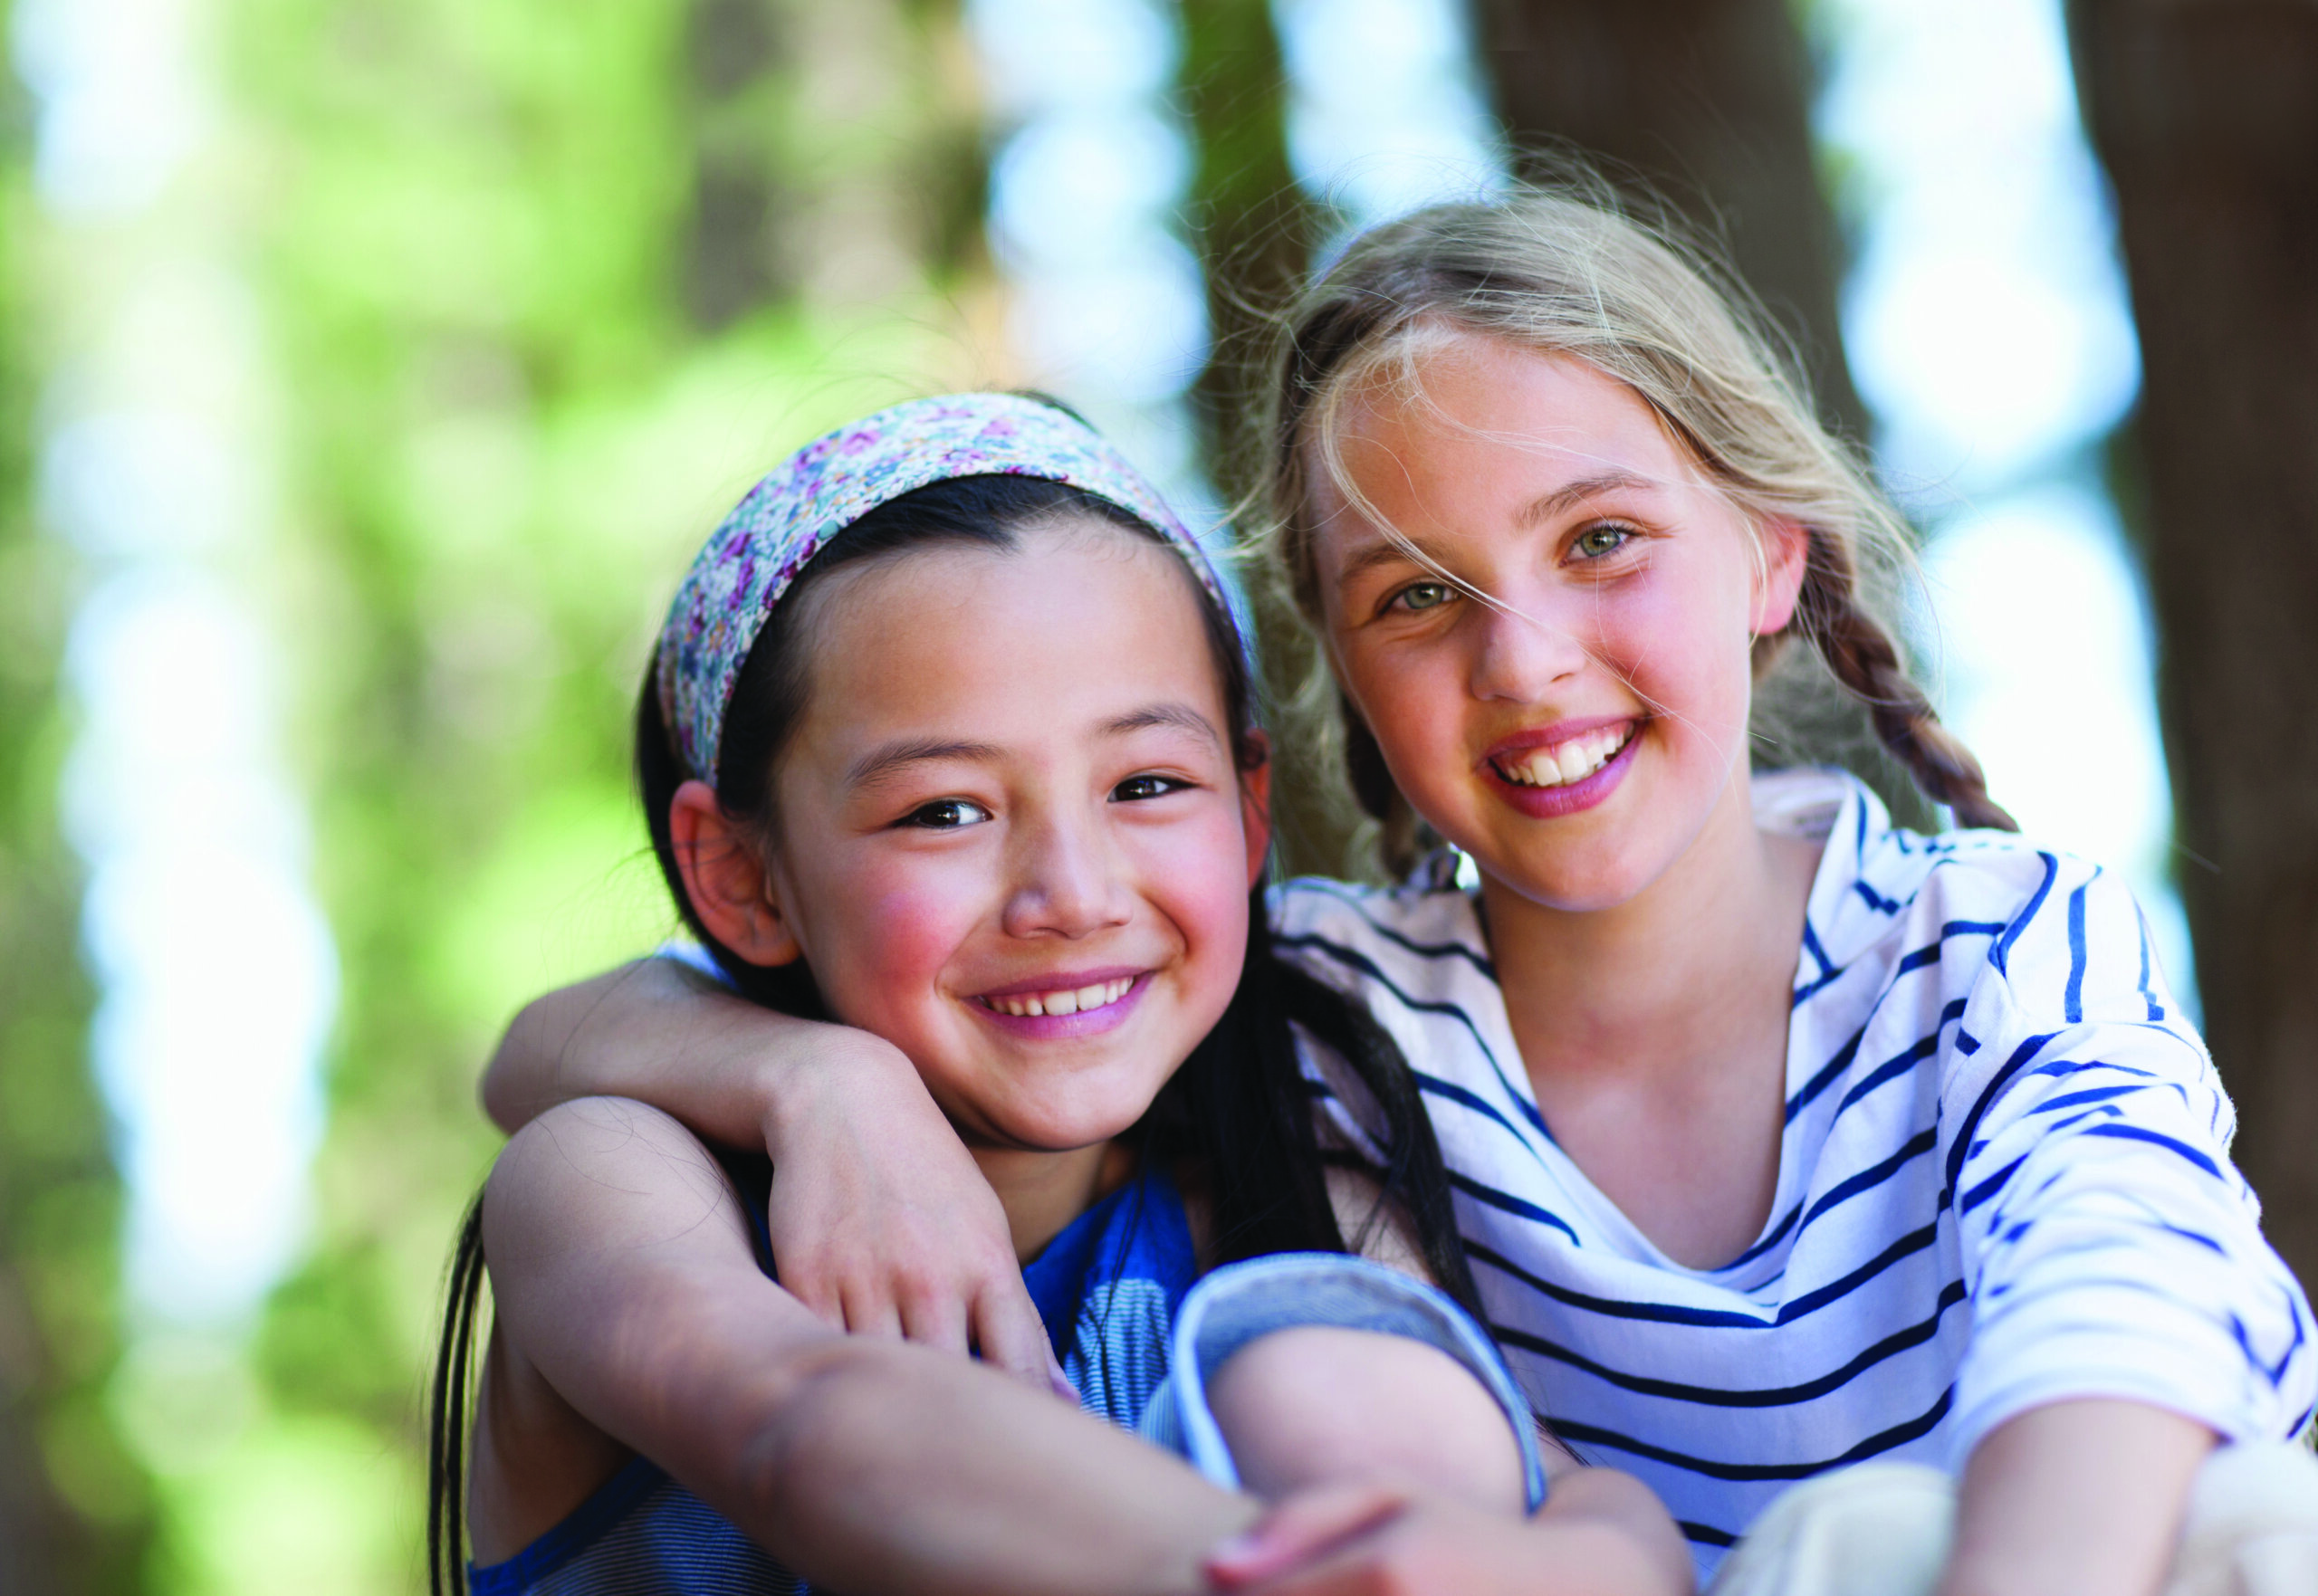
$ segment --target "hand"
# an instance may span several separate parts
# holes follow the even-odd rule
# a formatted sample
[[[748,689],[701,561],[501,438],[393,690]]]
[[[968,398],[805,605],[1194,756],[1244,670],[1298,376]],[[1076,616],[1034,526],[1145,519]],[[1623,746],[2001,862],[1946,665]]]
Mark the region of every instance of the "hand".
[[[1250,1592],[1252,1596],[1639,1596],[1691,1591],[1691,1569],[1685,1554],[1671,1564],[1662,1551],[1616,1521],[1591,1511],[1522,1519],[1465,1505],[1392,1483],[1329,1486],[1288,1498],[1247,1532],[1211,1553],[1204,1570],[1217,1591]]]
[[[782,1285],[826,1322],[854,1333],[915,1342],[962,1353],[975,1346],[984,1360],[1040,1388],[1078,1400],[1056,1366],[1044,1326],[1024,1287],[1003,1209],[905,1056],[884,1041],[857,1031],[825,1027],[811,1060],[787,1066],[762,1132],[775,1171],[767,1219]]]

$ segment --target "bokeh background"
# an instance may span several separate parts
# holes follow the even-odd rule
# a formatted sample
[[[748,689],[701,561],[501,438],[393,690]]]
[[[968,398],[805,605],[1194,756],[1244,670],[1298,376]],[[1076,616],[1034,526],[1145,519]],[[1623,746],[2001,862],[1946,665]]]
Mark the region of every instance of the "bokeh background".
[[[1357,225],[1584,155],[1660,192],[1729,252],[1801,352],[1829,421],[1869,449],[1923,534],[1911,645],[2027,829],[2119,869],[2144,897],[2173,980],[2200,1001],[2280,1247],[2318,1275],[2318,11],[2297,0],[10,0],[0,115],[0,1592],[406,1592],[420,1583],[420,1391],[452,1224],[494,1149],[473,1084],[501,1026],[527,995],[649,948],[671,925],[626,787],[626,712],[665,598],[698,539],[762,467],[827,425],[930,388],[1035,381],[1081,405],[1222,540],[1240,474],[1232,419],[1267,303]],[[1299,863],[1341,861],[1344,840],[1291,793]],[[1840,716],[1758,751],[1764,763],[1844,749]]]

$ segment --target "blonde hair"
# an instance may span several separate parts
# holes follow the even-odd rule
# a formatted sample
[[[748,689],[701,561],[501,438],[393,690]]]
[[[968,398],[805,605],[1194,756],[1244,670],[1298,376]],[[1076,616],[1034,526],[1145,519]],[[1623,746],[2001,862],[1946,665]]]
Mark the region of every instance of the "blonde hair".
[[[1806,574],[1792,620],[1754,645],[1757,678],[1767,676],[1798,633],[1815,647],[1834,681],[1866,710],[1877,738],[1929,798],[1949,806],[1960,824],[2013,829],[2011,817],[1989,798],[1978,761],[1940,722],[1863,579],[1908,568],[1908,526],[1849,451],[1817,423],[1790,359],[1737,284],[1669,225],[1638,220],[1600,182],[1581,177],[1563,187],[1520,189],[1506,198],[1432,206],[1361,235],[1289,308],[1268,375],[1260,420],[1260,531],[1276,604],[1322,627],[1316,559],[1315,467],[1356,505],[1337,458],[1336,437],[1355,403],[1379,388],[1415,397],[1418,359],[1446,335],[1470,333],[1585,362],[1632,389],[1751,526],[1792,521],[1807,532]],[[1416,821],[1392,781],[1374,739],[1330,678],[1322,649],[1310,649],[1287,709],[1326,741],[1337,741],[1360,807],[1382,824],[1386,865],[1403,868],[1413,852]]]

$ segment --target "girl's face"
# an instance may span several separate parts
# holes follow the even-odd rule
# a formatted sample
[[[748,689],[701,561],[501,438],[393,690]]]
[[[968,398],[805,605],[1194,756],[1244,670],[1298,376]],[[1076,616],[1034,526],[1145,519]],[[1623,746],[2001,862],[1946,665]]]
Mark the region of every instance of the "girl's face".
[[[1172,550],[1088,518],[1072,516],[1026,530],[1016,551],[934,547],[839,570],[811,595],[809,704],[776,773],[778,834],[766,865],[771,899],[834,1014],[899,1046],[970,1142],[1055,1152],[1097,1143],[1129,1127],[1227,1007],[1243,968],[1249,895],[1267,845],[1260,779],[1243,784],[1192,578]]]
[[[1588,911],[1629,902],[1684,853],[1722,805],[1744,817],[1751,639],[1785,625],[1802,576],[1804,537],[1793,528],[1755,534],[1633,391],[1583,363],[1461,334],[1421,359],[1423,401],[1374,400],[1355,409],[1342,442],[1346,474],[1361,497],[1439,568],[1428,570],[1323,482],[1316,560],[1327,630],[1342,682],[1375,735],[1393,775],[1417,811],[1502,884],[1547,907]]]

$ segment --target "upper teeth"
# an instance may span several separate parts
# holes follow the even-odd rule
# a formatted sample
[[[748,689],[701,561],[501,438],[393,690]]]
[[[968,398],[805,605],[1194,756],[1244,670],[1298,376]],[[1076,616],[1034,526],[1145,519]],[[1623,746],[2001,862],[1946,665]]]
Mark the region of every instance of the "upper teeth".
[[[1133,977],[1071,989],[1005,997],[988,997],[982,1000],[1001,1013],[1019,1017],[1065,1016],[1105,1006],[1122,998],[1133,984]]]
[[[1621,750],[1631,734],[1630,723],[1599,729],[1551,747],[1537,748],[1498,758],[1495,768],[1510,782],[1546,788],[1568,784],[1593,773]]]

